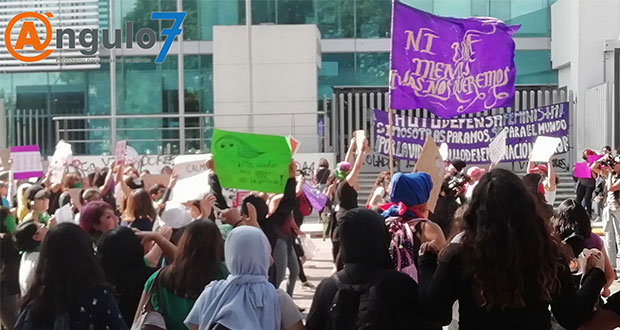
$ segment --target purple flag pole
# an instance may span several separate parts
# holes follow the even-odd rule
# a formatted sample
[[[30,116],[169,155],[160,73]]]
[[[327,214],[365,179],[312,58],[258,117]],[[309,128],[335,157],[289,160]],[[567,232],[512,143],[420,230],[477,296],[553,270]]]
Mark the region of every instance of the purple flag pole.
[[[393,157],[393,147],[392,149],[393,144],[392,125],[392,113],[393,111],[391,106],[391,93],[388,93],[388,98],[390,98],[388,102],[389,106],[388,109],[389,123],[388,128],[389,146],[390,144],[389,153],[389,169],[391,178],[394,174]],[[391,30],[390,39],[391,37],[390,48],[390,69],[392,66],[392,47],[393,43],[392,40],[394,33],[394,5],[397,0],[392,0],[392,11]],[[392,86],[391,78],[392,80],[392,74],[389,74],[389,86]]]

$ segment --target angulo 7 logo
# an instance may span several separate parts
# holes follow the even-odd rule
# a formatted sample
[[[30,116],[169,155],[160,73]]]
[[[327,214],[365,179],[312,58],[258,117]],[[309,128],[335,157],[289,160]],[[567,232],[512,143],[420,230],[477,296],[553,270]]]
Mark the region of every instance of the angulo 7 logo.
[[[53,33],[49,18],[55,17],[51,13],[24,12],[13,17],[5,29],[5,44],[8,51],[14,58],[23,62],[36,62],[44,59],[53,53],[54,49],[47,49],[51,42]],[[181,27],[187,12],[152,12],[150,19],[155,20],[173,20],[172,27],[162,29],[161,35],[166,38],[154,63],[162,63],[165,59],[176,36],[180,35],[183,31]],[[93,55],[98,51],[99,39],[98,29],[83,29],[79,31],[77,40],[80,46],[84,48],[79,51],[84,55]],[[149,28],[141,28],[136,33],[135,40],[140,48],[149,49],[156,45],[157,35],[155,31]],[[56,49],[63,49],[63,37],[68,36],[69,45],[68,49],[76,49],[76,30],[67,28],[63,29],[56,29]],[[110,29],[103,29],[103,47],[109,49],[121,47],[121,29],[114,30],[114,42],[110,42]],[[126,48],[132,48],[134,40],[133,29],[133,22],[127,21],[126,26]],[[45,37],[42,42],[36,28],[33,19],[42,22],[45,28]],[[24,19],[14,44],[11,37],[12,31],[16,24]],[[40,53],[33,56],[27,56],[17,51],[24,50],[24,46],[31,46],[33,50]]]

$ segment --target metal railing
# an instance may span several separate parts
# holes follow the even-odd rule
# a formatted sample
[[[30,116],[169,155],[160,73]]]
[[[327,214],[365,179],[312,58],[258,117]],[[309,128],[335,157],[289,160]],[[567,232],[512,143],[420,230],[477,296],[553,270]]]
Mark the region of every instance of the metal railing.
[[[112,151],[116,140],[125,140],[141,154],[164,154],[201,153],[210,151],[212,129],[216,128],[237,131],[247,131],[250,115],[254,118],[254,132],[263,134],[290,135],[307,144],[306,150],[313,152],[331,152],[329,120],[325,112],[280,113],[226,114],[188,113],[181,116],[177,114],[152,114],[112,115],[57,116],[53,117],[55,137],[54,143],[62,139],[74,146],[74,153],[76,148],[86,154],[98,154]],[[111,136],[111,120],[116,121],[116,136]],[[180,117],[185,118],[185,127],[179,127]],[[186,133],[180,135],[182,129]]]

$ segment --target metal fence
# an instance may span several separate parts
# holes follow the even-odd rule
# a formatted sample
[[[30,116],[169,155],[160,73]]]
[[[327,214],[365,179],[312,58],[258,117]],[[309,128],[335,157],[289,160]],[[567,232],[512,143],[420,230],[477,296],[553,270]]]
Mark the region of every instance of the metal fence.
[[[7,110],[7,145],[38,144],[44,154],[52,154],[57,141],[63,139],[72,144],[76,154],[99,154],[112,151],[116,139],[125,139],[132,145],[156,145],[155,150],[137,150],[142,153],[169,154],[207,152],[210,147],[212,129],[215,127],[246,132],[250,114],[185,114],[185,127],[181,128],[179,114],[157,114],[107,115],[82,115],[84,109],[72,109],[65,115],[52,115],[40,109]],[[384,87],[336,87],[332,96],[321,99],[317,113],[270,113],[254,114],[254,120],[262,123],[262,129],[257,129],[256,133],[291,135],[311,145],[311,149],[320,152],[334,152],[339,159],[343,158],[351,132],[362,129],[369,133],[371,146],[374,142],[372,109],[388,109],[388,89]],[[468,114],[459,117],[472,117],[503,113],[570,101],[570,147],[575,147],[573,94],[565,89],[534,87],[536,88],[517,88],[513,107],[499,108],[474,114]],[[398,111],[410,117],[437,118],[433,114],[424,109]],[[222,119],[229,124],[222,128],[217,119]],[[568,159],[574,161],[573,152]],[[111,130],[113,121],[116,129]],[[179,134],[183,128],[185,134]]]
[[[154,154],[201,153],[210,151],[212,131],[215,127],[228,130],[247,131],[247,125],[250,115],[246,114],[232,114],[220,115],[200,113],[201,114],[185,114],[185,127],[181,128],[179,124],[181,116],[177,114],[151,114],[117,115],[113,117],[109,115],[77,116],[56,116],[52,118],[54,125],[54,143],[62,139],[74,146],[74,153],[91,154],[97,154],[111,151],[116,140],[125,140],[134,147],[142,145],[157,146],[155,150],[136,147],[139,153]],[[261,113],[252,115],[255,121],[273,121],[272,125],[257,126],[254,131],[258,133],[284,135],[292,135],[304,143],[308,143],[309,149],[315,152],[328,152],[332,150],[328,144],[330,140],[329,120],[323,111],[309,113]],[[117,121],[116,136],[112,136],[110,125],[111,120]],[[227,123],[224,127],[216,122],[225,119]],[[185,135],[180,134],[181,129],[185,129]]]

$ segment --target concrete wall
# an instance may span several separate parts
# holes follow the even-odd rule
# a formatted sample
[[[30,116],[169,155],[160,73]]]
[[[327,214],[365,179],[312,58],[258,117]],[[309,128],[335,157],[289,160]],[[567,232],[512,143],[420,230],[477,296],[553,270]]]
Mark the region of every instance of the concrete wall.
[[[612,0],[559,0],[551,6],[552,35],[551,46],[551,57],[553,69],[558,69],[560,87],[566,87],[575,93],[577,103],[573,118],[575,139],[577,151],[586,148],[600,149],[600,134],[589,134],[592,132],[604,130],[606,136],[612,136],[608,133],[612,130],[611,122],[600,120],[589,120],[592,114],[586,101],[586,91],[614,79],[604,73],[610,69],[606,67],[605,41],[609,39],[617,40],[620,35],[620,1]]]
[[[317,152],[319,143],[317,131],[317,98],[318,78],[317,71],[320,65],[320,34],[316,25],[266,25],[252,27],[253,89],[253,124],[255,133],[286,135],[291,134],[301,141],[300,152]],[[214,26],[214,51],[213,62],[215,127],[248,132],[251,120],[246,116],[225,116],[232,114],[249,114],[249,86],[247,29],[243,26]],[[267,113],[278,113],[279,115],[260,115]]]

